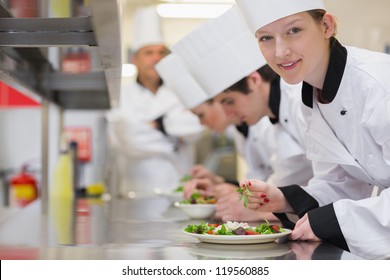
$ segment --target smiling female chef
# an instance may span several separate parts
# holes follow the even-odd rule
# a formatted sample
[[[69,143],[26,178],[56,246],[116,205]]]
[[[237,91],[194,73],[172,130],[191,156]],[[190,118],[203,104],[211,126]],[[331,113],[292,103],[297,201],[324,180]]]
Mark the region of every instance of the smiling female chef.
[[[165,84],[174,91],[185,107],[192,111],[199,119],[201,123],[217,133],[224,133],[229,127],[233,128],[235,145],[238,152],[248,164],[248,176],[252,176],[266,180],[272,173],[271,161],[270,163],[272,149],[266,147],[274,143],[271,123],[266,120],[250,127],[240,121],[237,116],[225,114],[222,105],[211,98],[207,94],[192,76],[178,55],[171,53],[159,62],[156,66],[156,70],[163,79]],[[238,183],[228,182],[221,177],[214,174],[202,166],[197,165],[192,168],[191,174],[194,178],[191,182],[187,183],[185,189],[185,198],[189,197],[197,186],[201,184],[206,185],[211,192],[207,194],[217,196],[216,214],[215,217],[224,220],[244,221],[275,220],[275,216],[270,213],[261,214],[260,216],[258,212],[249,210],[244,208],[239,211],[225,211],[221,202],[232,193],[236,195]],[[241,204],[236,198],[231,204],[235,203],[241,206]],[[264,149],[257,148],[260,144]],[[256,59],[254,61],[250,63],[256,63]]]
[[[297,223],[291,236],[292,239],[308,240],[324,240],[365,258],[390,258],[390,252],[390,160],[390,56],[353,47],[344,47],[334,37],[336,26],[334,17],[325,11],[324,3],[319,0],[235,0],[252,31],[257,37],[261,51],[269,64],[283,79],[290,83],[297,83],[304,81],[302,89],[302,100],[305,105],[305,114],[309,125],[307,133],[307,155],[314,163],[314,177],[305,188],[295,185],[280,188],[255,180],[246,181],[254,195],[250,200],[250,208],[265,211],[297,213],[301,218]],[[370,197],[374,185],[384,188],[379,196]]]

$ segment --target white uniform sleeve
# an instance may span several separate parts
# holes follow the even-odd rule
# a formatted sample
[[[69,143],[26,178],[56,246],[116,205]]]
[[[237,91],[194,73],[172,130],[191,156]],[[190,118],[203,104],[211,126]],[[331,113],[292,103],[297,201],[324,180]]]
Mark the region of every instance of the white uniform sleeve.
[[[338,165],[329,163],[319,162],[313,161],[314,177],[310,180],[308,185],[304,190],[307,192],[317,200],[320,206],[326,205],[341,199],[350,199],[357,200],[370,197],[374,187],[365,182],[356,179],[352,177],[342,168]]]
[[[345,239],[351,252],[352,253],[370,259],[380,258],[381,259],[390,258],[390,213],[389,209],[390,193],[390,189],[386,189],[377,197],[372,197],[358,201],[350,200],[341,200],[334,203],[335,212]]]
[[[390,195],[390,186],[385,186],[389,188],[382,191],[379,196],[358,200],[356,196],[351,199],[338,201],[334,203],[335,212],[345,239],[348,244],[351,253],[370,259],[378,258],[383,259],[390,258],[390,213],[389,209]],[[376,143],[381,147],[384,162],[390,166],[390,135],[389,131],[390,123],[390,96],[386,95],[381,102],[377,102],[374,110],[370,110],[370,114],[368,120],[364,124],[369,130]],[[353,184],[348,191],[350,194],[354,188],[359,188],[357,184]],[[385,177],[389,174],[383,174]]]
[[[188,110],[181,106],[174,109],[169,112],[164,116],[163,121],[164,129],[168,135],[174,137],[178,137],[185,141],[189,142],[193,142],[198,140],[205,128],[200,124],[198,117]]]
[[[125,153],[131,156],[137,157],[138,156],[143,157],[161,155],[165,155],[169,156],[174,151],[174,145],[173,141],[169,139],[161,132],[151,127],[146,123],[142,123],[138,121],[133,121],[120,112],[116,111],[109,114],[107,118],[108,122],[108,130],[113,143],[118,146],[117,148],[122,150]]]
[[[267,183],[274,185],[279,187],[294,184],[305,186],[299,182],[304,181],[308,181],[313,176],[313,172],[309,160],[308,162],[305,155],[298,155],[296,156],[290,157],[278,162],[273,165],[274,171],[270,177],[268,178]]]
[[[309,181],[313,176],[312,163],[307,159],[304,147],[303,147],[281,126],[275,128],[275,135],[276,151],[272,156],[272,166],[274,172],[267,182],[277,186],[284,186],[294,184],[303,186],[307,185]]]
[[[232,129],[233,139],[235,146],[235,148],[237,152],[240,156],[244,158],[244,157],[245,137],[238,131],[236,127],[233,127]]]
[[[390,135],[389,131],[390,125],[390,96],[388,93],[381,101],[375,104],[375,110],[370,111],[370,116],[366,124],[377,144],[381,146],[383,154],[384,161],[390,166]]]
[[[270,121],[268,117],[264,117],[255,124],[250,126],[248,136],[245,140],[243,150],[245,161],[246,159],[248,167],[247,178],[254,178],[266,181],[273,172],[271,157],[275,150],[275,139],[274,126]]]

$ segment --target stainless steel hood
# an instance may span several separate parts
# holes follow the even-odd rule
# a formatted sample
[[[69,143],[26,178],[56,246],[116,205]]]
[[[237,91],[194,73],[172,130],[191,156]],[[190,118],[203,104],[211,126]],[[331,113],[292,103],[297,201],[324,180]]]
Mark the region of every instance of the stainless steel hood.
[[[90,0],[92,13],[90,17],[60,18],[14,18],[4,5],[0,1],[0,79],[28,95],[36,95],[56,104],[65,109],[108,109],[114,107],[118,104],[121,78],[121,50],[119,5],[117,0]],[[53,69],[46,56],[47,47],[68,47],[78,46],[97,48],[101,61],[101,71],[75,75],[62,73]]]

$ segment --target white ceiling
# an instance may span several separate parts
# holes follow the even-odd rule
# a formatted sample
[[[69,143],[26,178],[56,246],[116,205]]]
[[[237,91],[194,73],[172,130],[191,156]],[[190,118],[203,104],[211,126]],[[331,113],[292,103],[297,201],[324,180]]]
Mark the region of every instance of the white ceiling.
[[[362,47],[379,51],[383,51],[385,45],[390,44],[390,21],[389,17],[390,7],[390,0],[345,0],[341,1],[335,0],[324,0],[326,6],[329,11],[337,17],[339,24],[337,37],[342,43]],[[233,0],[119,0],[122,4],[122,26],[123,58],[126,59],[127,55],[127,50],[130,46],[131,42],[131,21],[134,10],[139,6],[144,5],[168,3],[221,3],[219,4],[233,3]],[[205,21],[208,19],[163,19],[163,29],[168,46],[172,45]]]

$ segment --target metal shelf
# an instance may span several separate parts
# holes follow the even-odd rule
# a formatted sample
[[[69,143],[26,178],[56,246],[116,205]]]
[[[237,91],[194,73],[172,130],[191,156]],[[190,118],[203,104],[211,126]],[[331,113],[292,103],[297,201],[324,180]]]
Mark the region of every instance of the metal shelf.
[[[65,109],[109,109],[118,105],[121,76],[121,50],[119,8],[118,0],[91,0],[92,15],[88,17],[66,18],[14,18],[1,1],[0,4],[0,79],[17,88],[28,95],[34,94],[56,104]],[[44,48],[51,47],[69,47],[71,46],[85,46],[97,48],[101,59],[102,71],[75,75],[65,74],[55,71],[46,57]]]
[[[67,109],[83,109],[87,110],[100,109],[109,109],[117,106],[119,99],[119,94],[121,79],[121,51],[119,5],[118,0],[90,0],[91,10],[91,17],[59,18],[14,18],[0,0],[0,79],[25,94],[41,100],[42,124],[42,160],[41,189],[40,193],[42,202],[41,212],[43,216],[47,216],[48,210],[48,184],[49,122],[49,103],[57,104],[60,108],[60,116],[59,125],[62,132],[63,126],[63,111]],[[78,46],[97,48],[101,62],[101,71],[84,74],[65,74],[53,68],[46,56],[48,47],[71,47]]]

